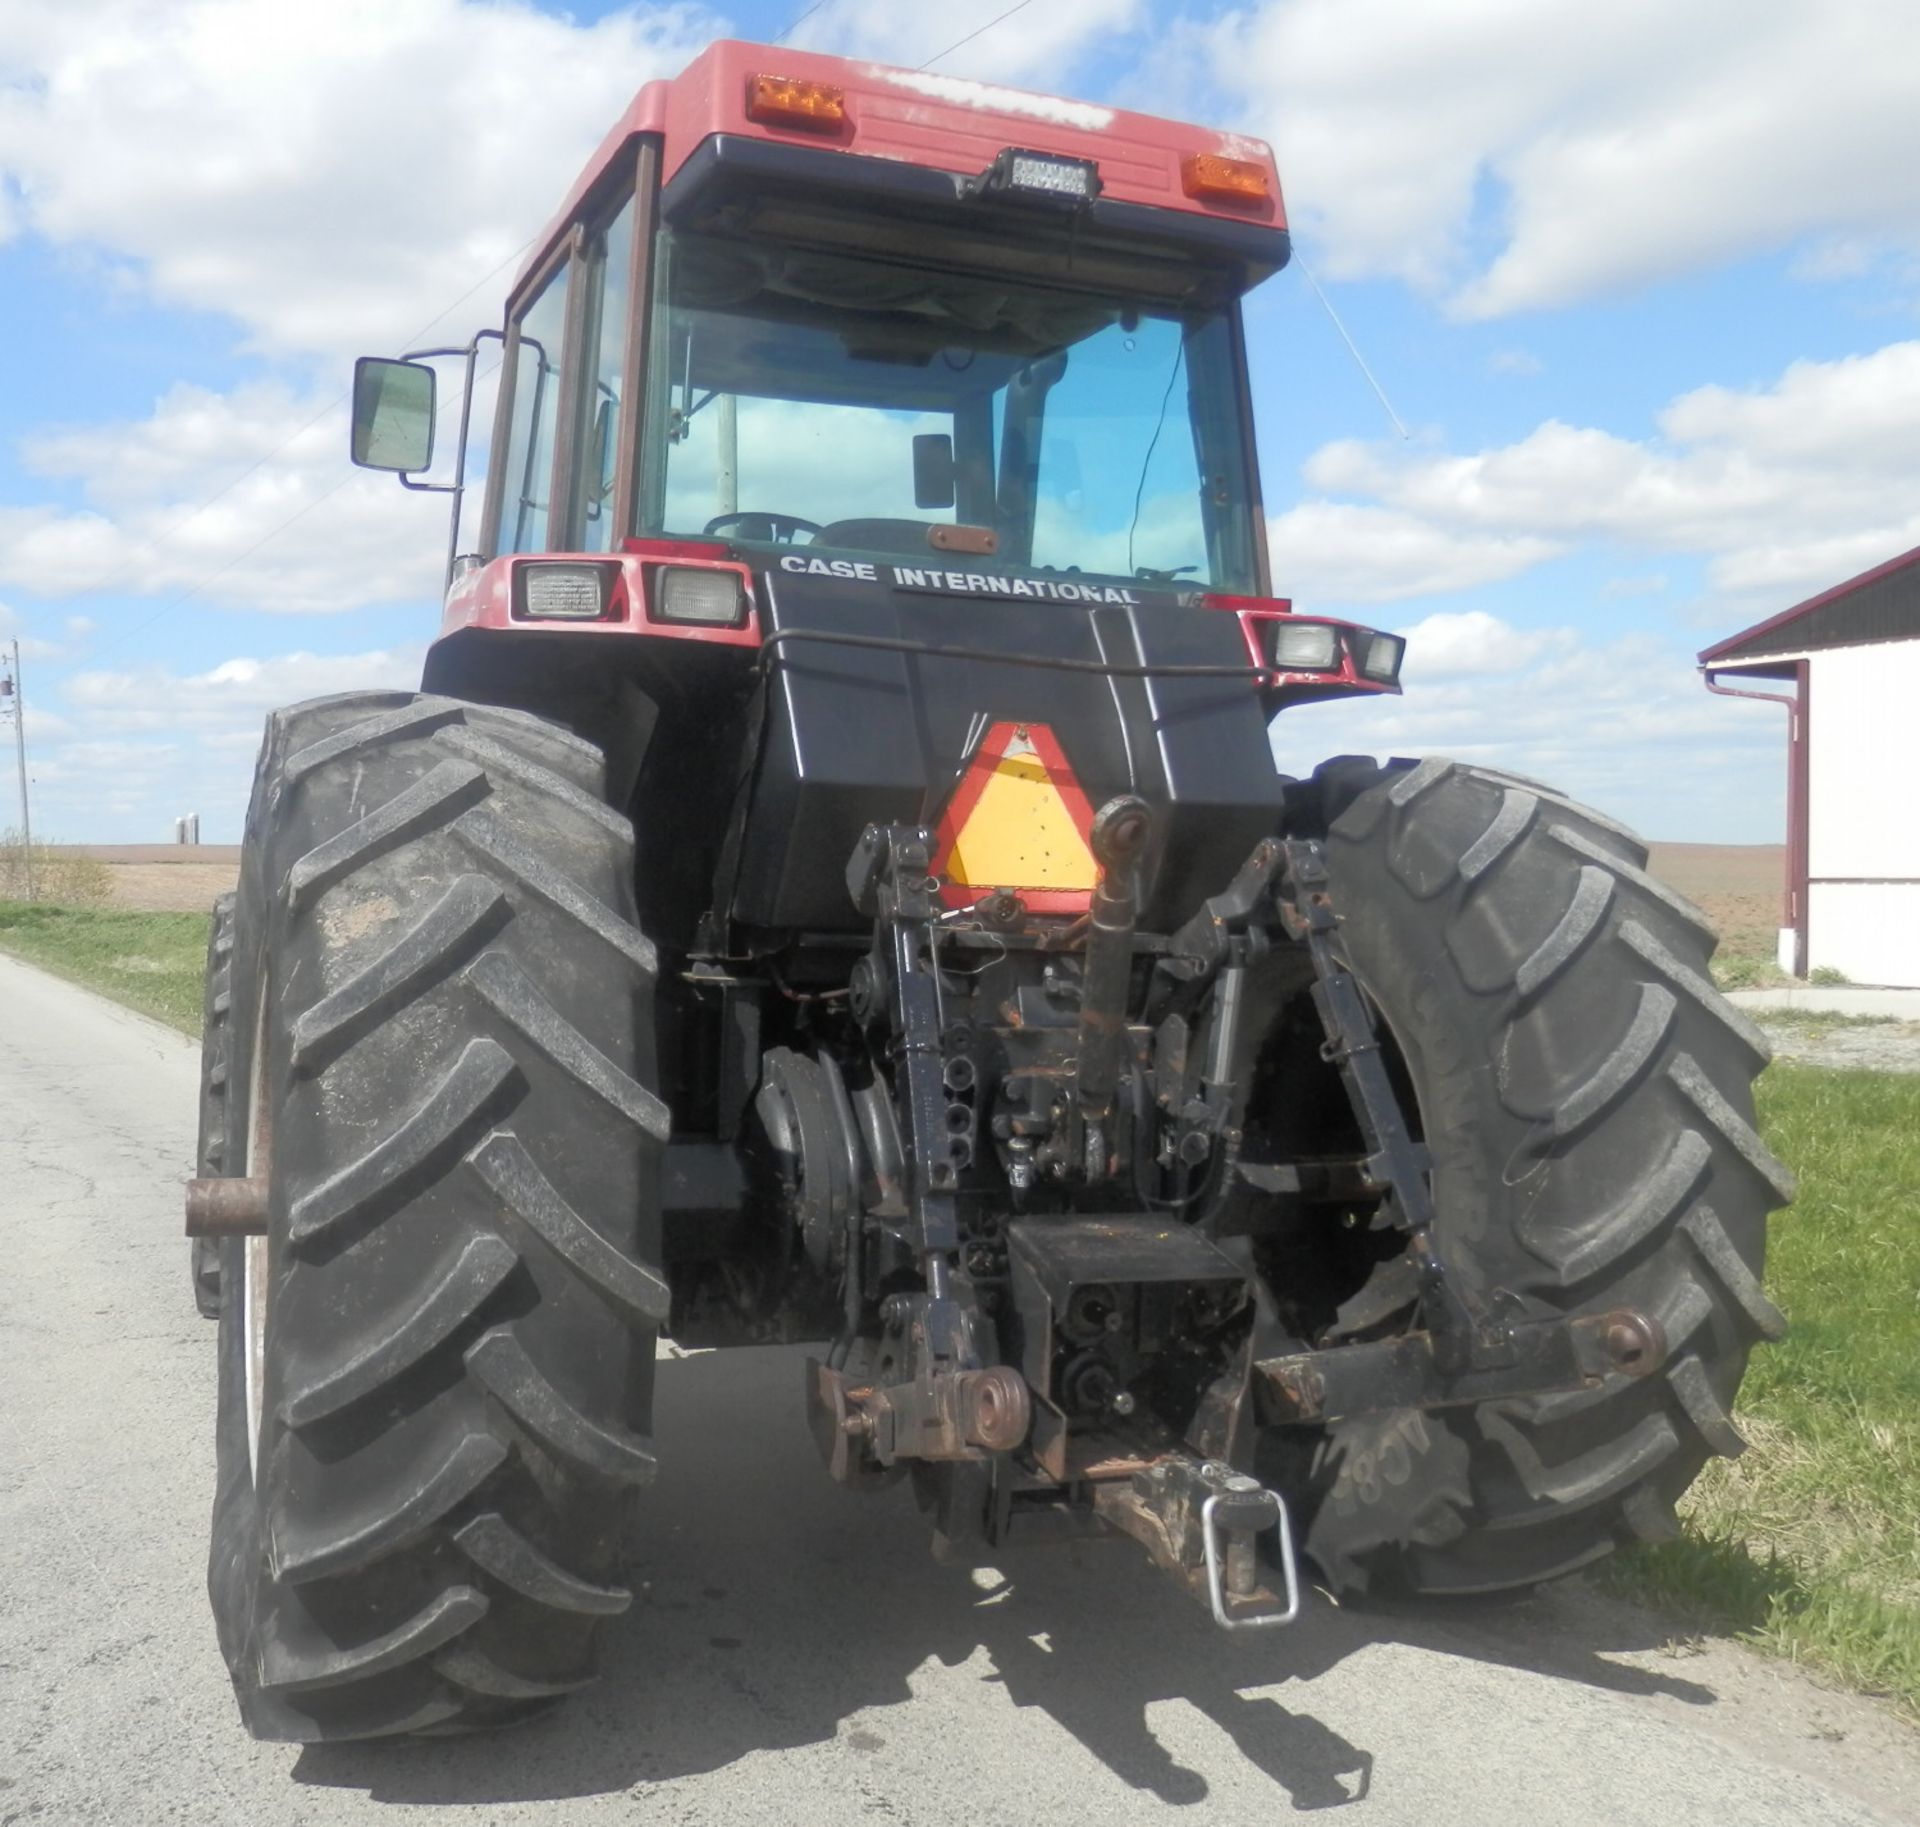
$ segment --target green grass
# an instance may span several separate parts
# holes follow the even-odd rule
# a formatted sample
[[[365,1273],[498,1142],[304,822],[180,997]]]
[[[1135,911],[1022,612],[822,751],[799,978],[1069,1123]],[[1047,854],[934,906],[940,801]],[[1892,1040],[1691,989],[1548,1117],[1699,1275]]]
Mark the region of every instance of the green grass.
[[[1768,1009],[1747,1011],[1762,1028],[1796,1040],[1818,1042],[1840,1031],[1872,1030],[1896,1039],[1920,1037],[1920,1024],[1892,1016],[1876,1015],[1856,1015],[1802,1008]]]
[[[1700,1625],[1733,1630],[1766,1651],[1814,1666],[1920,1719],[1920,1210],[1920,1077],[1777,1065],[1760,1082],[1760,1113],[1769,1141],[1800,1175],[1799,1201],[1774,1221],[1767,1284],[1793,1324],[1785,1342],[1755,1352],[1737,1416],[1751,1448],[1741,1459],[1712,1464],[1681,1507],[1686,1532],[1679,1542],[1634,1550],[1619,1563],[1617,1578],[1633,1592]]]
[[[0,948],[197,1037],[200,1030],[203,975],[210,917],[202,914],[145,912],[0,901]]]
[[[1732,952],[1716,954],[1712,961],[1711,972],[1716,985],[1723,990],[1793,986],[1795,980],[1781,970],[1774,958],[1761,955]]]
[[[1888,1028],[1906,1026],[1898,1016],[1842,1013],[1802,1007],[1760,1008],[1749,1013],[1764,1026],[1801,1030],[1805,1029],[1823,1031],[1840,1028]]]

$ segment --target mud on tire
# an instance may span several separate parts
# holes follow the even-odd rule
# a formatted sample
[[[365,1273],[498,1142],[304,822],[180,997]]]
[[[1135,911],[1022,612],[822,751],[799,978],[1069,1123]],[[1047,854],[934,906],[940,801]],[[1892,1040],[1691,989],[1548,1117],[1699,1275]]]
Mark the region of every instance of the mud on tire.
[[[664,1314],[654,1179],[668,1115],[653,1092],[652,949],[633,924],[632,832],[604,802],[600,752],[537,718],[430,697],[361,693],[299,705],[270,719],[255,785],[234,926],[225,1172],[270,1177],[270,1237],[224,1244],[218,1461],[208,1586],[245,1721],[262,1738],[325,1740],[493,1724],[530,1712],[591,1678],[595,1627],[630,1602],[616,1578],[633,1492],[652,1472],[648,1428],[655,1327]],[[249,1323],[265,1296],[256,1457],[249,1408]]]
[[[1660,1319],[1670,1346],[1664,1371],[1642,1380],[1616,1375],[1592,1391],[1339,1421],[1310,1439],[1304,1547],[1337,1589],[1467,1593],[1526,1585],[1581,1567],[1626,1540],[1673,1534],[1675,1501],[1709,1456],[1742,1450],[1730,1413],[1751,1345],[1785,1327],[1761,1286],[1766,1213],[1791,1198],[1792,1181],[1755,1130],[1750,1083],[1770,1056],[1762,1034],[1714,990],[1707,969],[1715,938],[1700,912],[1645,871],[1646,849],[1629,831],[1529,780],[1440,760],[1381,768],[1350,759],[1323,768],[1315,783],[1346,952],[1405,1059],[1433,1164],[1439,1238],[1459,1277],[1476,1289],[1509,1288],[1532,1316],[1638,1306]],[[1303,1444],[1269,1440],[1296,1461]]]

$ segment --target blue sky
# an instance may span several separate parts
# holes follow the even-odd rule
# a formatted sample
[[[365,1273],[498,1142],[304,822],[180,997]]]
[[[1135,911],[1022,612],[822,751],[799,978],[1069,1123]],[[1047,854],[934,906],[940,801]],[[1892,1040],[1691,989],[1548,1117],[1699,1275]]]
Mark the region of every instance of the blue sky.
[[[702,8],[374,0],[0,0],[0,640],[22,640],[37,829],[68,840],[157,840],[194,809],[209,840],[236,838],[262,713],[272,704],[331,690],[413,682],[434,623],[444,510],[346,465],[343,393],[353,357],[494,323],[512,265],[633,89],[722,33],[796,43],[1191,117],[1274,141],[1301,251],[1410,433],[1400,437],[1297,267],[1253,297],[1249,319],[1276,585],[1300,603],[1409,633],[1405,699],[1289,713],[1275,734],[1284,766],[1336,752],[1455,753],[1548,778],[1661,839],[1772,842],[1782,830],[1782,715],[1706,695],[1691,660],[1705,643],[1920,541],[1920,22],[1893,0],[1576,4],[1547,0],[1249,0],[1233,10],[1162,0],[1034,0],[993,24],[1011,0],[831,0]],[[10,754],[0,762],[0,824],[14,805]]]

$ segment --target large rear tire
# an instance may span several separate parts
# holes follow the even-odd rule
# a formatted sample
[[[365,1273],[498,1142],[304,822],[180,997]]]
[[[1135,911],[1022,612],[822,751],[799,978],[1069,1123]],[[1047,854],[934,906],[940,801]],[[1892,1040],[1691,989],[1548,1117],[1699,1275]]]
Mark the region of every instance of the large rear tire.
[[[1433,1161],[1438,1240],[1462,1282],[1483,1292],[1507,1289],[1539,1316],[1638,1306],[1662,1322],[1671,1357],[1652,1377],[1611,1376],[1598,1389],[1456,1409],[1353,1417],[1316,1433],[1276,1428],[1262,1445],[1307,1500],[1303,1546],[1335,1589],[1458,1594],[1524,1586],[1588,1564],[1624,1541],[1672,1535],[1675,1503],[1709,1456],[1742,1450],[1730,1413],[1752,1342],[1779,1336],[1785,1323],[1761,1289],[1766,1213],[1791,1198],[1792,1179],[1756,1133],[1750,1084],[1770,1056],[1764,1037],[1714,990],[1707,968],[1715,937],[1700,912],[1645,872],[1646,848],[1625,829],[1529,780],[1437,759],[1383,769],[1352,759],[1328,764],[1315,779],[1344,948],[1399,1052]],[[1344,1309],[1375,1332],[1411,1283],[1403,1259],[1384,1258]]]
[[[617,1580],[633,1492],[652,1472],[648,1427],[656,1324],[664,1317],[655,1178],[668,1115],[652,1091],[651,948],[634,926],[631,829],[603,800],[603,757],[563,730],[515,712],[402,694],[360,694],[305,703],[270,718],[256,779],[233,931],[225,1171],[269,1180],[269,1235],[224,1245],[216,1498],[208,1580],[222,1647],[246,1724],[260,1738],[318,1741],[487,1725],[523,1716],[591,1678],[595,1627],[629,1603]]]

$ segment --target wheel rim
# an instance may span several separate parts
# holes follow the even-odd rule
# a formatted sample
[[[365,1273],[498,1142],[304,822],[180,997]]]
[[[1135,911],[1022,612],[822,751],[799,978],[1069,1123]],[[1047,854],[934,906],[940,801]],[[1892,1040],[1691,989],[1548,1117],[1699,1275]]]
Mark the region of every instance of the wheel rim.
[[[265,1352],[270,1284],[270,1236],[263,1234],[245,1237],[241,1311],[248,1427],[247,1432],[250,1468],[256,1484],[264,1406]],[[249,1063],[245,1171],[250,1177],[268,1178],[271,1166],[270,1114],[264,1092],[265,1085],[266,999],[263,995]]]

